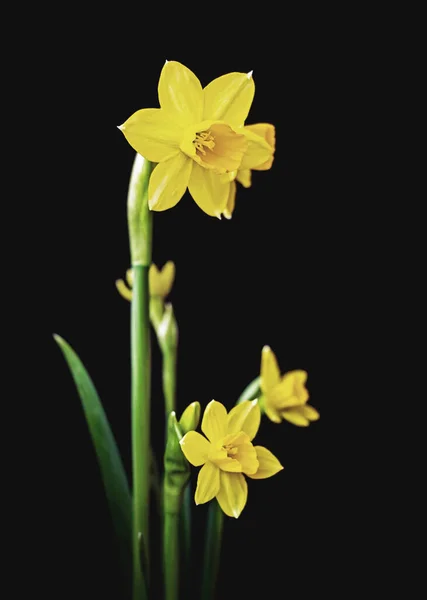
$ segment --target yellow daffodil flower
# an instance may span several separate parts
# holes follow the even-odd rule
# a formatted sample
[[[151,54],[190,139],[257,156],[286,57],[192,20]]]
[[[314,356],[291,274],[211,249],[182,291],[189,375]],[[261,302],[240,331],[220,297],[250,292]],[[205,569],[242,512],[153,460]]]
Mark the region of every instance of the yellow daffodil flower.
[[[235,407],[228,413],[222,404],[213,400],[206,407],[202,421],[201,428],[206,437],[195,431],[188,432],[180,442],[185,457],[193,466],[202,466],[198,476],[195,498],[195,504],[202,504],[216,498],[225,514],[238,519],[247,501],[248,489],[244,474],[253,479],[264,479],[272,476],[284,468],[269,450],[261,446],[253,446],[252,441],[258,431],[261,415],[257,400],[243,402]]]
[[[150,265],[149,274],[149,286],[150,296],[165,299],[169,294],[173,286],[175,275],[175,264],[171,261],[167,261],[164,266],[160,271],[154,263]],[[128,287],[122,279],[116,281],[116,286],[121,296],[130,301],[132,300],[132,296],[133,278],[132,269],[128,269],[126,273],[126,279]]]
[[[315,409],[307,404],[309,394],[305,386],[308,374],[302,370],[291,371],[281,376],[276,357],[269,346],[264,346],[262,352],[260,385],[263,395],[261,401],[266,414],[271,421],[279,424],[283,418],[296,426],[308,426],[310,422],[318,420],[320,416]]]
[[[231,219],[235,206],[236,190],[237,192],[236,180],[246,188],[251,187],[251,170],[269,170],[273,164],[276,141],[275,138],[275,128],[272,124],[264,123],[244,126],[243,131],[245,135],[252,134],[248,141],[248,148],[242,160],[241,165],[237,171],[229,175],[229,187],[227,205],[223,212],[224,216],[228,219]],[[255,135],[261,139],[255,145],[253,141]],[[261,140],[264,142],[262,145]]]
[[[246,135],[239,131],[247,116],[253,100],[255,88],[252,73],[230,73],[214,80],[204,88],[193,72],[179,62],[167,61],[162,70],[158,86],[160,109],[140,109],[119,127],[132,147],[148,160],[159,164],[155,167],[150,179],[148,192],[150,209],[158,211],[166,210],[176,205],[182,197],[188,187],[191,195],[200,208],[209,215],[220,217],[227,203],[229,189],[218,175],[237,170],[240,166],[250,138],[255,147],[260,144],[260,137],[250,132]]]

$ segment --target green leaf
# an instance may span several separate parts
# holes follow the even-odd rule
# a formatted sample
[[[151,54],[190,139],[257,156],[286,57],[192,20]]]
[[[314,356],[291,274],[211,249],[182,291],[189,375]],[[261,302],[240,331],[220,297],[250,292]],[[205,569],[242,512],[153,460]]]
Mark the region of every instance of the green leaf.
[[[130,579],[132,575],[127,572],[132,564],[132,507],[131,496],[125,470],[110,426],[94,384],[80,359],[68,343],[58,335],[53,336],[63,353],[67,362],[78,391],[97,456],[108,502],[119,544],[120,557],[122,561],[126,577]]]

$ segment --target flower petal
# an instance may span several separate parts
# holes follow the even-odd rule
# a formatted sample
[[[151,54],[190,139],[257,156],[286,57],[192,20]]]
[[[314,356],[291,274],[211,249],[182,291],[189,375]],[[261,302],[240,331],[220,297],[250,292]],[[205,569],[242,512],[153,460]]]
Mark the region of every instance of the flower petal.
[[[281,423],[282,419],[279,412],[275,407],[271,405],[267,397],[264,397],[264,409],[265,413],[270,420],[275,423]]]
[[[261,371],[260,386],[263,392],[266,393],[270,391],[280,380],[280,371],[278,366],[276,357],[274,353],[269,346],[264,346],[262,350],[261,367]]]
[[[269,450],[264,447],[260,446],[255,446],[256,451],[259,464],[259,468],[255,473],[251,474],[248,473],[248,476],[254,479],[261,479],[268,478],[274,475],[284,468],[283,467],[278,460]]]
[[[134,113],[124,124],[119,127],[130,145],[140,154],[150,161],[155,162],[162,162],[178,154],[180,142],[183,134],[181,128],[167,115],[160,109],[143,109]]]
[[[220,470],[220,490],[216,497],[221,508],[227,516],[238,518],[246,504],[248,492],[247,483],[245,477],[240,473],[228,473]]]
[[[249,437],[250,442],[254,438],[259,428],[261,417],[261,413],[257,399],[250,401],[245,401],[232,408],[227,417],[227,430],[229,434],[235,433],[241,431],[245,432]]]
[[[228,184],[223,182],[220,175],[202,167],[193,161],[193,167],[188,185],[190,193],[194,200],[205,213],[211,216],[220,217],[227,203],[229,190]]]
[[[212,400],[207,406],[204,412],[201,427],[203,432],[212,444],[214,444],[222,439],[226,435],[227,427],[227,412],[224,406],[219,402]]]
[[[318,411],[311,406],[307,404],[306,404],[300,408],[304,416],[311,421],[317,421],[320,417],[320,415]]]
[[[149,209],[156,211],[161,211],[169,209],[175,206],[185,193],[190,178],[193,162],[181,152],[168,160],[157,165],[152,172],[149,183]]]
[[[162,285],[162,296],[165,297],[169,294],[173,285],[174,280],[175,276],[175,265],[173,261],[167,261],[163,267],[160,274]]]
[[[198,476],[196,492],[195,493],[195,501],[196,505],[205,503],[213,499],[218,494],[220,487],[220,471],[218,467],[208,460],[201,469]]]
[[[267,123],[257,123],[257,124],[246,126],[245,129],[251,131],[256,134],[264,138],[271,147],[272,151],[271,157],[264,163],[253,168],[256,170],[266,170],[270,169],[274,160],[274,155],[276,144],[275,128],[274,125]]]
[[[183,436],[183,437],[180,441],[181,448],[187,460],[194,466],[202,466],[208,459],[208,455],[211,449],[211,445],[206,438],[196,431],[190,431]]]
[[[204,101],[204,119],[223,120],[230,124],[238,127],[242,126],[249,112],[253,99],[255,91],[255,85],[251,74],[233,72],[220,77],[214,80],[203,89]]]
[[[175,61],[168,61],[163,68],[159,79],[158,92],[160,105],[163,110],[180,125],[187,126],[191,124],[202,120],[203,104],[203,91],[200,82],[191,70],[180,63]]]
[[[240,463],[242,468],[242,472],[249,475],[257,472],[259,466],[259,462],[257,457],[257,453],[253,445],[249,442],[250,443],[244,443],[237,446],[237,452],[235,456],[236,460]]]
[[[281,414],[284,419],[295,425],[304,427],[309,425],[309,419],[304,415],[303,406],[287,409],[282,411]]]
[[[239,169],[236,177],[237,181],[243,185],[243,187],[247,188],[251,187],[251,170],[249,169]]]
[[[307,372],[300,370],[296,370],[286,373],[281,380],[272,390],[269,395],[270,401],[276,408],[280,409],[289,408],[305,404],[309,398],[309,394],[304,385],[307,378]]]
[[[273,151],[271,147],[266,140],[246,128],[243,129],[248,145],[240,166],[241,169],[252,169],[264,163],[271,158]]]
[[[229,182],[229,189],[227,203],[226,207],[223,212],[224,217],[228,219],[231,219],[235,206],[236,191],[236,187],[237,187],[235,182],[234,180]]]

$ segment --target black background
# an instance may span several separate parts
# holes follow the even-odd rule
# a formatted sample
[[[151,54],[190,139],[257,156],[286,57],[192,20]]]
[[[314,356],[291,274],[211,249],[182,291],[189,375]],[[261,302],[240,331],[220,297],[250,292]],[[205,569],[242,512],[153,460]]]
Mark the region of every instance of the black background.
[[[37,97],[37,112],[47,125],[38,129],[49,152],[34,158],[40,166],[35,177],[43,192],[41,212],[47,229],[41,244],[45,252],[41,287],[44,308],[43,333],[47,346],[48,376],[45,383],[56,420],[46,422],[47,458],[44,471],[53,485],[52,495],[44,501],[45,521],[52,531],[46,556],[46,580],[52,591],[65,584],[67,593],[80,598],[121,597],[115,546],[96,461],[76,392],[62,356],[49,335],[59,332],[79,354],[96,384],[126,463],[130,467],[129,304],[116,293],[114,283],[129,266],[125,196],[134,153],[116,127],[139,108],[158,107],[157,82],[165,59],[180,61],[194,71],[204,85],[226,72],[252,70],[257,90],[247,123],[270,122],[276,126],[277,148],[272,170],[253,173],[253,185],[248,191],[239,186],[233,220],[218,220],[202,213],[187,193],[173,210],[154,214],[153,261],[160,265],[171,258],[177,265],[176,281],[171,296],[179,326],[178,413],[195,399],[204,407],[213,397],[230,408],[242,390],[259,372],[262,345],[269,344],[276,353],[282,372],[296,368],[307,369],[311,404],[319,410],[322,419],[305,429],[263,420],[258,439],[280,458],[285,470],[267,481],[249,481],[249,501],[239,520],[227,519],[217,598],[230,599],[237,588],[243,597],[258,597],[261,586],[265,597],[307,598],[317,593],[345,593],[344,573],[350,566],[347,530],[355,525],[349,514],[354,492],[342,484],[347,465],[335,438],[338,427],[345,438],[347,425],[338,421],[343,401],[337,371],[346,331],[352,325],[349,306],[360,291],[348,272],[355,258],[348,239],[354,232],[357,196],[355,157],[354,131],[359,125],[358,53],[364,44],[349,49],[345,41],[353,29],[346,17],[337,30],[326,12],[297,15],[269,11],[247,23],[224,12],[206,20],[194,14],[190,26],[174,25],[174,15],[155,10],[148,12],[133,4],[88,13],[71,9],[53,19],[61,27],[46,28],[46,39],[38,39],[36,60],[29,54],[31,92]],[[158,351],[153,340],[153,444],[161,451],[163,425]],[[196,507],[195,572],[199,566],[206,506]]]

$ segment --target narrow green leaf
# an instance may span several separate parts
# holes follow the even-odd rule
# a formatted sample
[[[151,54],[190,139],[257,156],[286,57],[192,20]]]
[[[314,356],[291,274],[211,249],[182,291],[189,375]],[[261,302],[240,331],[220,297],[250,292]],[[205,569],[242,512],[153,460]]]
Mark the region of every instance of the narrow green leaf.
[[[110,426],[94,384],[80,359],[68,343],[58,335],[53,336],[62,351],[67,362],[78,391],[97,456],[114,527],[118,538],[120,555],[125,571],[126,578],[131,579],[130,570],[132,563],[132,507],[131,496],[125,470]]]

